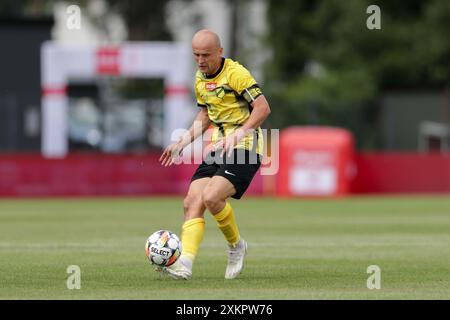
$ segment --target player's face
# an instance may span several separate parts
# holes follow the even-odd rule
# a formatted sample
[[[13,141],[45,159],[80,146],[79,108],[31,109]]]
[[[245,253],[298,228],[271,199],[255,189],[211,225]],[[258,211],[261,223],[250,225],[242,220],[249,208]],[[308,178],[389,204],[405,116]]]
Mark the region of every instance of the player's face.
[[[222,48],[205,48],[205,49],[193,47],[193,52],[194,58],[199,70],[203,73],[209,75],[213,74],[217,71],[221,64],[222,54]]]

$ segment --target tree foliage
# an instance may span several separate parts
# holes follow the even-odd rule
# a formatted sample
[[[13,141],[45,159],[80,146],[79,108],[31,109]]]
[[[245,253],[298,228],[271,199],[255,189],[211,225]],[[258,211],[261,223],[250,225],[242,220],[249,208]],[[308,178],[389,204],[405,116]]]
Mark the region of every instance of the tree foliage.
[[[300,0],[296,1],[282,0],[269,0],[268,20],[270,25],[269,44],[273,51],[273,58],[266,68],[266,86],[278,112],[273,113],[275,122],[271,125],[283,127],[294,124],[322,124],[343,126],[349,128],[357,135],[366,137],[361,143],[368,148],[376,145],[376,138],[373,133],[377,115],[376,99],[382,91],[388,88],[433,87],[441,88],[449,83],[450,71],[450,42],[448,36],[450,21],[450,2],[446,0],[411,0],[407,2],[396,0],[380,0],[375,3],[369,0]],[[381,30],[369,30],[366,25],[366,20],[370,15],[365,12],[370,4],[377,4],[381,10]]]

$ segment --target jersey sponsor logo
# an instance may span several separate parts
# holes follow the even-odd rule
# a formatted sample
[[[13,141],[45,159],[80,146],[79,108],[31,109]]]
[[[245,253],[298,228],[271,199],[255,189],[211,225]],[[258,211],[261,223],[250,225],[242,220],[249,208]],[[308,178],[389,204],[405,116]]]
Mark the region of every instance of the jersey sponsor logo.
[[[217,83],[215,82],[207,82],[205,85],[205,89],[208,91],[212,91],[216,89],[217,85]]]

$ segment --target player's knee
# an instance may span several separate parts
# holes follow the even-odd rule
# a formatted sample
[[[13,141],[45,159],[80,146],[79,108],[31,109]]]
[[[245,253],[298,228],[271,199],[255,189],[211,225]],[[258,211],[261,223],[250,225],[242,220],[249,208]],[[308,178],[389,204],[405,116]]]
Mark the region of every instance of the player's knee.
[[[206,188],[202,194],[202,200],[204,205],[209,209],[213,207],[215,207],[216,204],[221,201],[221,199],[217,193],[207,189]]]
[[[183,201],[184,211],[186,212],[193,208],[194,207],[196,202],[199,202],[199,199],[195,199],[195,197],[191,195],[187,195],[184,199]]]
[[[203,212],[205,208],[203,206],[202,200],[200,196],[195,196],[189,195],[184,198],[183,202],[184,212],[184,217],[185,221],[191,219],[196,218],[203,217]]]

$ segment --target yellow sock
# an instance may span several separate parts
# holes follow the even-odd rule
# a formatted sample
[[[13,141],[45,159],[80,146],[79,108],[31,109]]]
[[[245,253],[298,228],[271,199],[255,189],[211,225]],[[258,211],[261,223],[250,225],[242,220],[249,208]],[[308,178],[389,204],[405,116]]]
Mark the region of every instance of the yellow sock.
[[[198,252],[201,242],[203,238],[205,227],[205,220],[202,218],[195,218],[187,221],[183,224],[182,229],[181,239],[182,245],[182,256],[187,258],[193,262]]]
[[[227,201],[225,207],[218,213],[214,217],[217,222],[219,228],[222,232],[230,245],[235,246],[239,240],[240,236],[237,224],[235,219],[234,212],[230,204]]]

